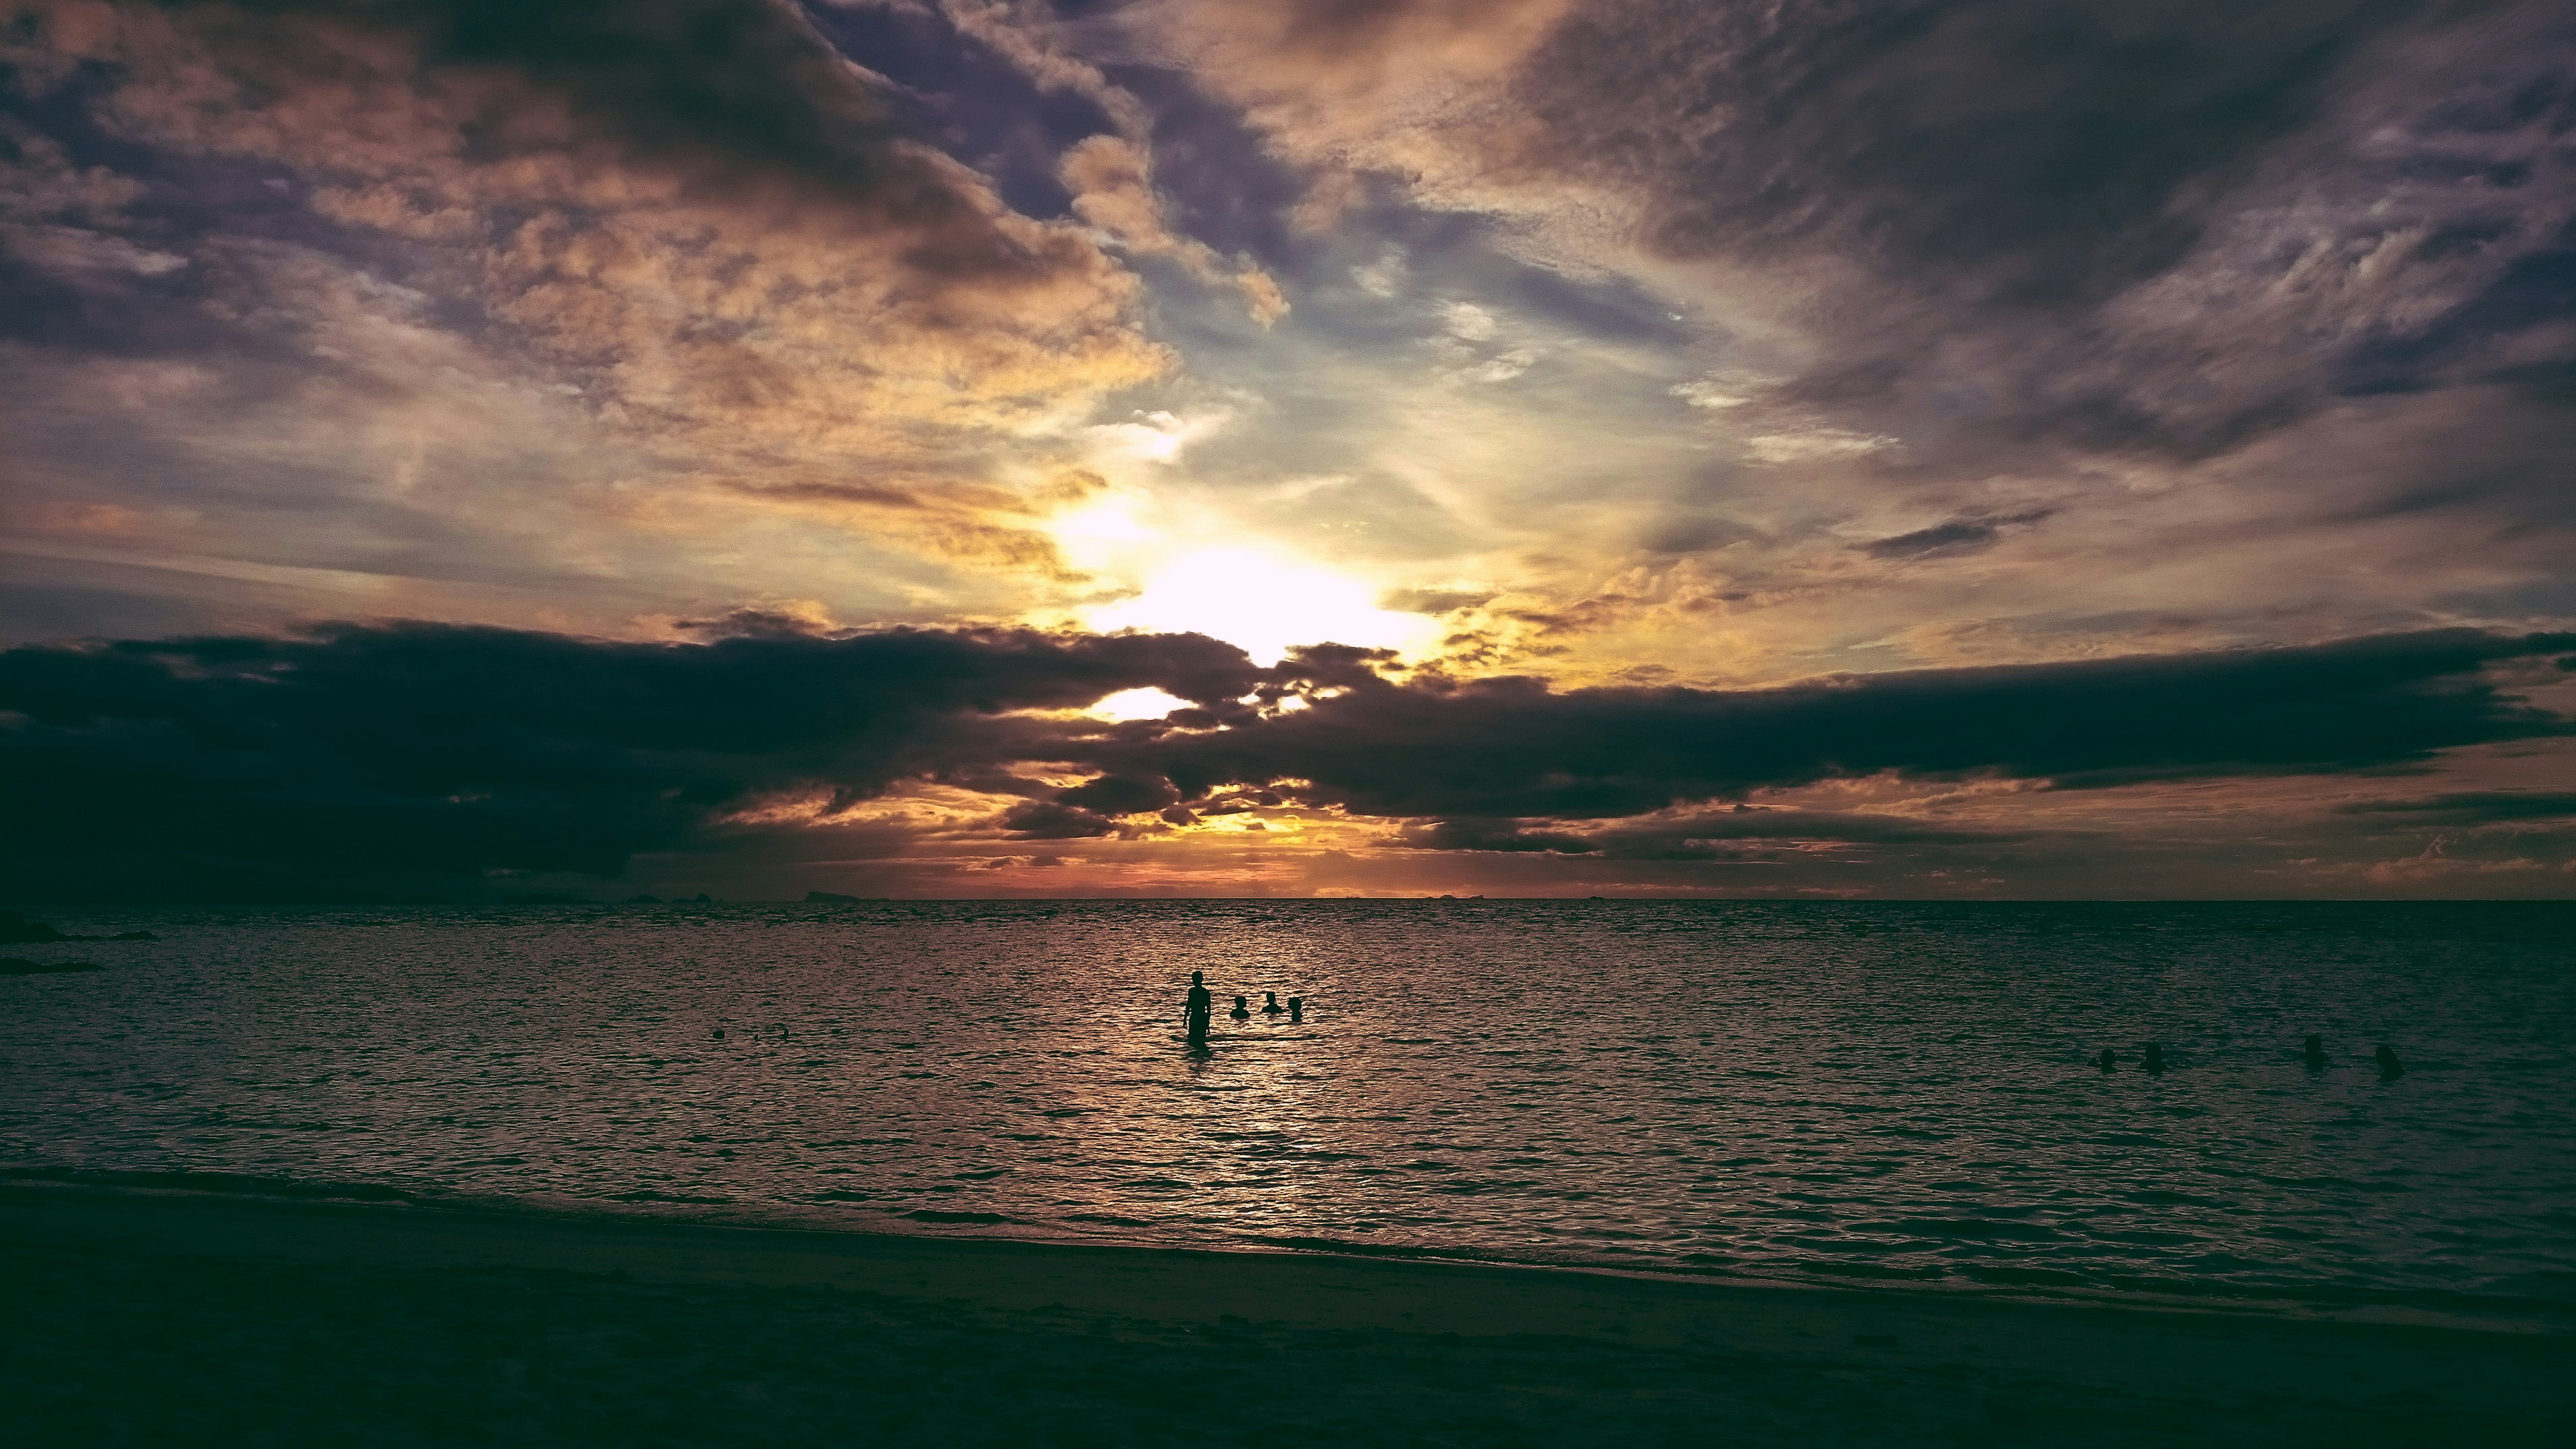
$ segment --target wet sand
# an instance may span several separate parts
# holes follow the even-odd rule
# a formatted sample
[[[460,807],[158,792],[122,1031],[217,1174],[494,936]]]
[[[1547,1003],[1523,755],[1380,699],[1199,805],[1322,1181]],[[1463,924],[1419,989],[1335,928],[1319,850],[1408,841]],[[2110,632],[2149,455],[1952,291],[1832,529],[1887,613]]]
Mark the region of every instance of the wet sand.
[[[1741,1286],[1546,1270],[1296,1254],[1243,1254],[871,1235],[20,1185],[0,1187],[0,1405],[26,1445],[85,1444],[1692,1444],[2561,1445],[2576,1404],[2576,1337],[1901,1293]]]

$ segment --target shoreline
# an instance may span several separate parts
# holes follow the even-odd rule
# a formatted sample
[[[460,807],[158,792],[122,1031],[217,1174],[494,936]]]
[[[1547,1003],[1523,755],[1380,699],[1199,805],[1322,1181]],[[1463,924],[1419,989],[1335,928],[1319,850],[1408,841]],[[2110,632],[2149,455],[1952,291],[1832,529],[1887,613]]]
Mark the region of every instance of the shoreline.
[[[0,1200],[18,1188],[233,1202],[360,1207],[499,1219],[693,1228],[931,1242],[985,1242],[1245,1257],[1286,1256],[1643,1279],[1736,1290],[1916,1297],[2124,1311],[2190,1313],[2314,1323],[2375,1324],[2542,1337],[2576,1336],[2576,1320],[2558,1303],[2528,1299],[2468,1299],[2494,1306],[2488,1311],[2429,1305],[2394,1292],[2344,1300],[2257,1291],[2193,1293],[2142,1289],[1771,1274],[1664,1265],[1517,1258],[1443,1246],[1386,1245],[1319,1238],[1243,1237],[1180,1241],[977,1214],[941,1215],[908,1222],[907,1215],[875,1214],[856,1224],[843,1214],[779,1203],[753,1206],[676,1198],[640,1200],[486,1195],[369,1183],[313,1182],[216,1172],[0,1167]]]
[[[366,1410],[386,1397],[462,1395],[503,1416],[570,1416],[529,1442],[583,1442],[603,1404],[631,1402],[664,1417],[711,1404],[764,1423],[763,1442],[829,1442],[832,1404],[858,1393],[966,1440],[1088,1416],[1149,1442],[1187,1428],[1164,1398],[1119,1387],[1135,1375],[1300,1382],[1295,1431],[1369,1442],[1439,1442],[1442,1423],[1486,1423],[1462,1442],[1515,1442],[1505,1428],[1554,1424],[1539,1442],[1659,1442],[1680,1424],[1726,1415],[1782,1442],[1915,1443],[1928,1423],[1974,1437],[2046,1428],[2109,1444],[2195,1437],[2218,1442],[2548,1442],[2576,1405],[2576,1336],[1900,1290],[1740,1283],[1658,1274],[1272,1250],[1247,1251],[706,1224],[642,1215],[514,1212],[27,1183],[0,1183],[0,1289],[27,1353],[0,1366],[19,1402],[106,1402],[118,1382],[194,1384],[177,1398],[203,1414],[237,1383],[287,1384],[326,1413],[316,1437],[411,1443]],[[133,1443],[172,1435],[146,1396],[131,1406]],[[621,1409],[596,1443],[656,1436]],[[1186,1437],[1265,1443],[1196,1426]],[[519,1383],[542,1362],[552,1390]]]

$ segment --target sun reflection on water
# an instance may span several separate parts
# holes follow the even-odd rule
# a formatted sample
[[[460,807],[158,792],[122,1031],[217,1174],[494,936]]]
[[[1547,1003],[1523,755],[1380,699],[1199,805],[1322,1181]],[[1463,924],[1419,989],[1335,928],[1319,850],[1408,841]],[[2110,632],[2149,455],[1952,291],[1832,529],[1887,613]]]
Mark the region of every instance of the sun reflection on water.
[[[152,953],[0,1018],[0,1057],[18,1065],[4,1127],[15,1158],[131,1170],[185,1170],[871,1227],[1347,1247],[1682,1270],[1998,1286],[2276,1294],[2539,1295],[2576,1275],[2576,1239],[2563,1219],[2576,1168],[2564,1143],[2532,1133],[2566,1093],[2557,1044],[2576,1031],[2576,989],[2547,945],[2403,939],[2341,906],[2236,930],[2223,912],[2036,908],[2026,929],[1951,908],[1509,902],[1309,903],[1244,901],[275,913],[150,920]],[[1177,1018],[1189,971],[1204,970],[1221,1007],[1211,1052],[1192,1057]],[[2410,1073],[2392,1089],[2354,1049],[2402,1015]],[[2147,1037],[2167,1044],[2171,1074],[2094,1070],[2094,1051]],[[2344,1056],[2313,1075],[2295,1057],[2301,1031],[2322,1030]],[[1265,990],[1310,1003],[1303,1023],[1258,1015]],[[1239,1024],[1222,1013],[1239,992],[1257,1014]]]

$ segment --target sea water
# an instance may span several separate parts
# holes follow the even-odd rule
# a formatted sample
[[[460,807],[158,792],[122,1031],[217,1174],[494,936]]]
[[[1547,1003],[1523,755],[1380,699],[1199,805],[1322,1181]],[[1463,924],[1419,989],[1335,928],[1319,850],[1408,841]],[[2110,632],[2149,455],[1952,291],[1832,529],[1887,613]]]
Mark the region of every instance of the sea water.
[[[152,929],[159,941],[8,948],[36,959],[93,959],[102,972],[0,979],[0,1169],[26,1177],[539,1205],[842,1227],[1414,1254],[1787,1280],[2054,1294],[2179,1296],[2560,1324],[2576,1317],[2576,916],[2569,905],[2004,905],[1438,901],[1186,901],[212,911],[55,918],[68,930]],[[1178,1014],[1191,970],[1205,971],[1220,1011],[1203,1055],[1185,1044]],[[1259,1014],[1265,991],[1305,999],[1303,1022]],[[2386,1077],[2371,1054],[2384,1041],[2406,1069]],[[2307,1033],[2325,1037],[2324,1066],[2301,1060]]]

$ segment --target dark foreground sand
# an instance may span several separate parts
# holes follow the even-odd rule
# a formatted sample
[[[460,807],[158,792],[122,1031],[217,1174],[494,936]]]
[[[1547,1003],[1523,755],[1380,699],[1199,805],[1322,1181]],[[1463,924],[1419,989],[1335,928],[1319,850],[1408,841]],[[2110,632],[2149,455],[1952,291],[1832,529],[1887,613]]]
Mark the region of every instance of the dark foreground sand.
[[[1198,1445],[1568,1444],[2567,1445],[2576,1440],[2576,1337],[2001,1302],[1944,1295],[1757,1288],[1533,1270],[1294,1255],[1222,1254],[760,1230],[20,1185],[0,1188],[0,1440],[16,1444]]]

